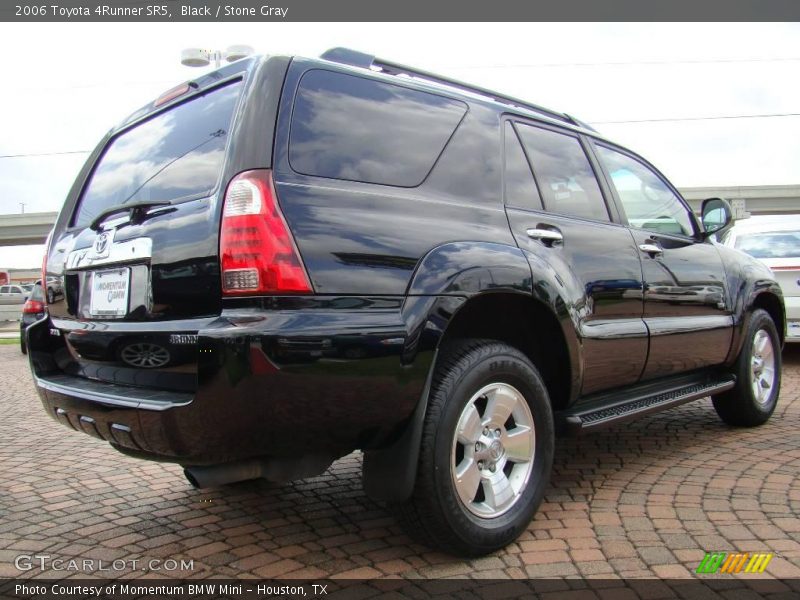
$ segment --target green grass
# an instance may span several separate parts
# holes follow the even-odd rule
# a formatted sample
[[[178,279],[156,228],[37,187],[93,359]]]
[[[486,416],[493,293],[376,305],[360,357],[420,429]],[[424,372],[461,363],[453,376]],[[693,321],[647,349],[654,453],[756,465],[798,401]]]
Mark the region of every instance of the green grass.
[[[0,345],[17,345],[21,342],[19,338],[0,338]]]

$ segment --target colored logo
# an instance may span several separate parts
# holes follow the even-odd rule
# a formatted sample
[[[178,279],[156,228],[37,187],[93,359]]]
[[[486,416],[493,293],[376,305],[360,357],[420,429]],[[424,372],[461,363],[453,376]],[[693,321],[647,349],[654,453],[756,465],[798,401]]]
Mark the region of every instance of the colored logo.
[[[706,554],[695,572],[701,574],[726,573],[763,573],[773,557],[773,553],[739,553],[711,552]]]

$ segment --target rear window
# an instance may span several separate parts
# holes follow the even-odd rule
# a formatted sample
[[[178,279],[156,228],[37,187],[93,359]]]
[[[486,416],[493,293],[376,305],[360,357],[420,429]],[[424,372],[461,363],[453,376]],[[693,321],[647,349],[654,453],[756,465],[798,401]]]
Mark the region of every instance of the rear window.
[[[121,204],[163,200],[173,201],[194,199],[210,194],[216,186],[223,161],[228,132],[241,87],[241,80],[196,97],[125,131],[110,142],[97,164],[85,188],[74,218],[73,226],[86,226],[104,210]]]
[[[782,231],[778,232],[769,232],[746,234],[737,236],[735,242],[736,248],[756,258],[764,259],[775,258],[789,258],[800,257],[800,231]]]
[[[293,170],[307,175],[404,187],[416,187],[425,179],[467,110],[465,103],[437,95],[365,78],[322,70],[311,70],[304,75],[299,86],[292,115],[289,151],[289,160]]]

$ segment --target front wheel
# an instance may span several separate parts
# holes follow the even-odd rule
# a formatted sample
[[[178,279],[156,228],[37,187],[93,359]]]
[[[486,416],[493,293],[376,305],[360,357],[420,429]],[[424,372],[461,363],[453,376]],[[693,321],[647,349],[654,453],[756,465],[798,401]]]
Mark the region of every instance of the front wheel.
[[[400,520],[412,536],[426,544],[457,555],[474,556],[490,553],[509,544],[527,527],[541,501],[548,482],[553,461],[554,429],[549,397],[539,372],[526,356],[511,346],[490,340],[468,340],[443,350],[435,373],[423,431],[416,483],[412,497],[399,508]]]
[[[734,388],[712,398],[714,408],[722,420],[730,425],[751,427],[761,425],[768,420],[776,408],[781,382],[781,356],[780,339],[775,325],[769,314],[761,309],[757,309],[752,314],[746,329],[741,351],[736,363],[734,372],[738,378]]]

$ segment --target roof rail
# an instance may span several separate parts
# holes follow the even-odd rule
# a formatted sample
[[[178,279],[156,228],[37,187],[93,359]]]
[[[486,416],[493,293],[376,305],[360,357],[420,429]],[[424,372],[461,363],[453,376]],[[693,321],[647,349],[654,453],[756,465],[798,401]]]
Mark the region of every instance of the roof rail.
[[[595,131],[589,125],[567,114],[552,110],[511,96],[503,95],[488,89],[390,61],[378,58],[374,56],[345,48],[338,47],[329,50],[322,54],[321,58],[330,61],[368,69],[378,69],[382,72],[392,75],[405,75],[426,80],[484,96],[499,103],[535,111],[551,118],[569,123],[585,129]]]

